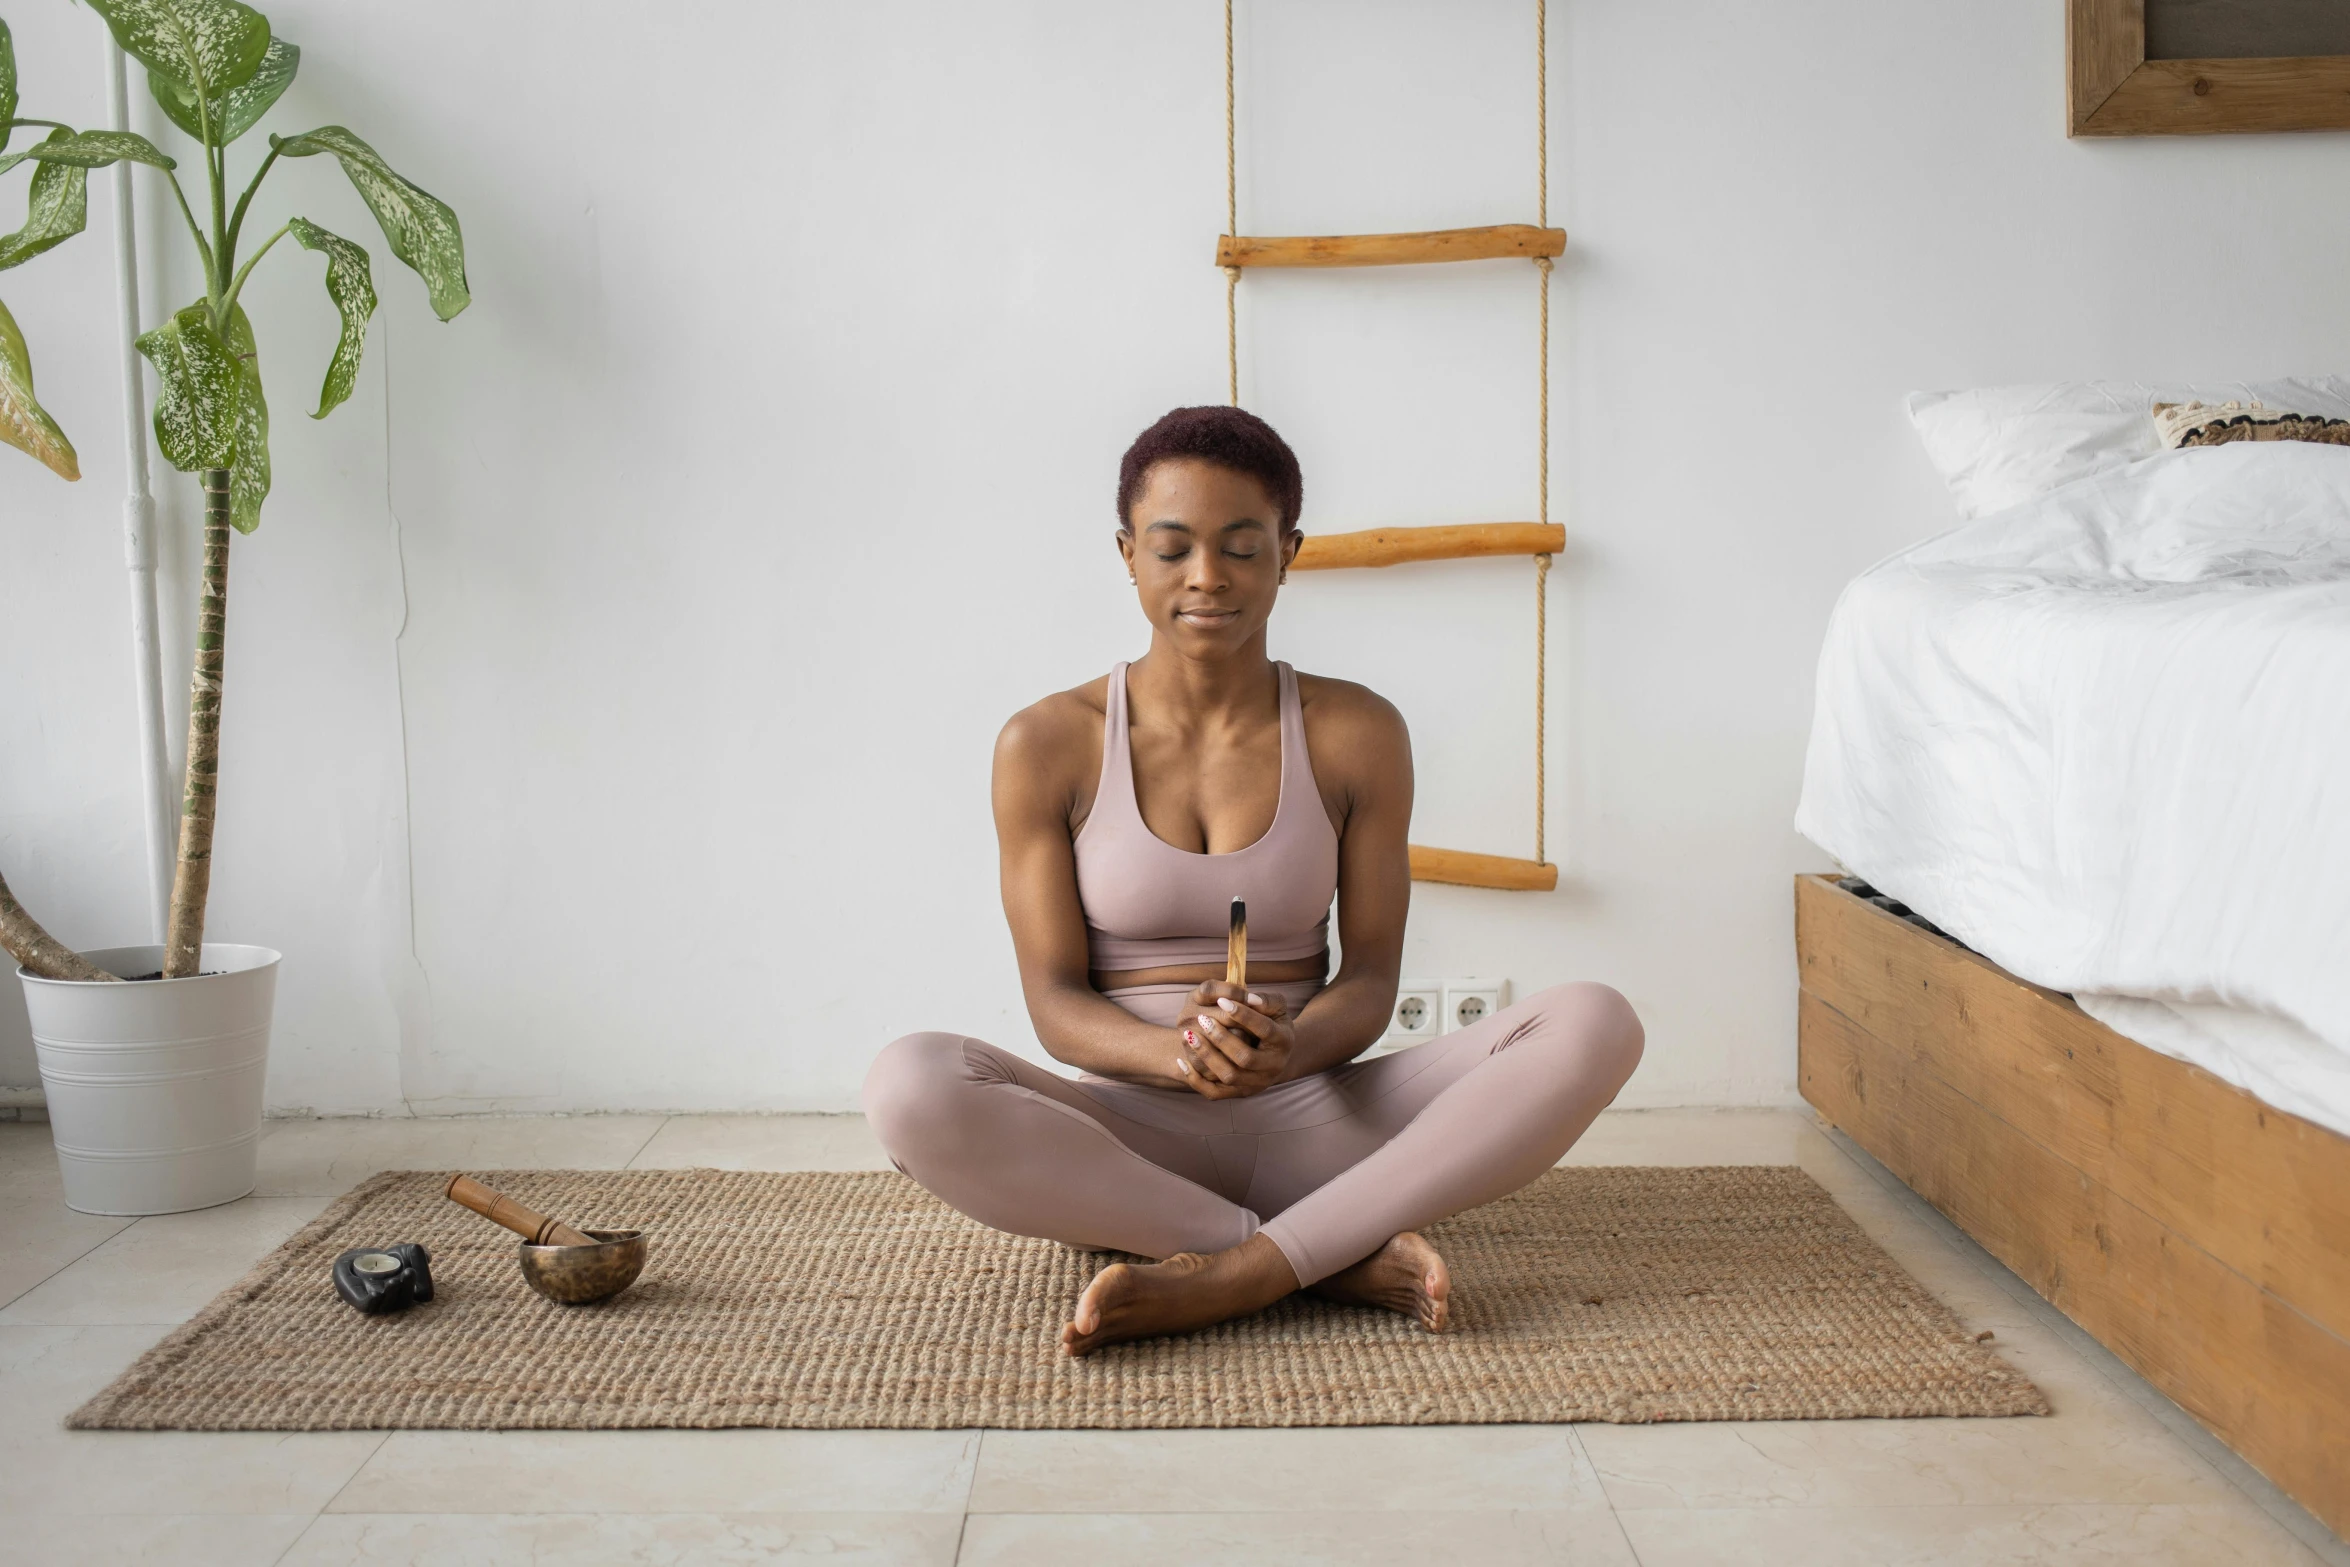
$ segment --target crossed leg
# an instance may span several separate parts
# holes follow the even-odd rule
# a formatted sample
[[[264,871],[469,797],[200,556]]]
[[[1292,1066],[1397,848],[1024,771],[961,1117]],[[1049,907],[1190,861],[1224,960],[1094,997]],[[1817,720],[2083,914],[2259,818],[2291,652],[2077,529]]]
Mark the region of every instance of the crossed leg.
[[[1430,1327],[1443,1322],[1443,1268],[1416,1228],[1515,1191],[1556,1162],[1624,1085],[1641,1055],[1642,1031],[1627,1002],[1609,987],[1580,983],[1544,991],[1469,1028],[1414,1050],[1350,1065],[1254,1099],[1208,1102],[1141,1088],[1082,1088],[978,1041],[947,1034],[912,1035],[887,1047],[866,1081],[866,1110],[897,1167],[967,1215],[998,1228],[1166,1259],[1105,1269],[1081,1297],[1063,1345],[1076,1355],[1110,1342],[1196,1328],[1259,1309],[1300,1287],[1417,1312]],[[1218,1148],[1248,1147],[1245,1172],[1219,1165]]]
[[[862,1094],[867,1116],[895,1167],[967,1216],[1002,1231],[1157,1258],[1236,1247],[1258,1232],[1258,1216],[1221,1192],[1209,1136],[1121,1114],[1074,1083],[976,1038],[934,1032],[905,1036],[886,1047],[868,1073]],[[1173,1104],[1159,1122],[1212,1107],[1192,1095],[1164,1094]]]

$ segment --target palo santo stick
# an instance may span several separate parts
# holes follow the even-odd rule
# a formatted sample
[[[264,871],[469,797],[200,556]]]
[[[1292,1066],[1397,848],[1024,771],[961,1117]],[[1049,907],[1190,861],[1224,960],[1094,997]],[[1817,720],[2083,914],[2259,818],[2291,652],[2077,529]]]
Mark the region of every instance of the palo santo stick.
[[[598,1244],[594,1239],[560,1220],[542,1215],[462,1174],[453,1175],[446,1190],[447,1198],[524,1237],[531,1244],[566,1246]]]
[[[1228,941],[1227,983],[1242,987],[1246,986],[1247,937],[1245,901],[1236,896],[1231,903]]]

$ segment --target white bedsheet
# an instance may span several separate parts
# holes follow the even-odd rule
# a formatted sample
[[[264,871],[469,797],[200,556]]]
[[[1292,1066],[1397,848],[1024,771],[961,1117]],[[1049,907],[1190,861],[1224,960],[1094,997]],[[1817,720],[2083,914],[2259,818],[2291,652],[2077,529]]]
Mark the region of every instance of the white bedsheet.
[[[2350,449],[2291,443],[2240,444],[2166,454],[2080,481],[1902,552],[1853,581],[1834,610],[1824,648],[1797,829],[1847,867],[2015,974],[2074,995],[2083,1009],[2151,1048],[2192,1062],[2278,1106],[2350,1136]]]

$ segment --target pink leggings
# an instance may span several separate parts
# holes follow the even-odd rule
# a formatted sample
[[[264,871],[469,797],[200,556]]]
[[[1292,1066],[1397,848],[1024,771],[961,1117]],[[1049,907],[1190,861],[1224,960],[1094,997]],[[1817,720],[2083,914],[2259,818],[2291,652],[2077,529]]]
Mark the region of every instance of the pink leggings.
[[[1623,996],[1602,984],[1578,983],[1546,990],[1459,1031],[1406,1050],[1341,1066],[1245,1098],[1211,1101],[1188,1091],[1061,1077],[978,1040],[938,1031],[905,1036],[884,1049],[864,1082],[864,1109],[896,1167],[965,1215],[1002,1231],[1157,1258],[1234,1247],[1261,1231],[1277,1245],[1305,1286],[1369,1256],[1392,1236],[1512,1193],[1555,1164],[1627,1082],[1642,1053],[1643,1029]]]

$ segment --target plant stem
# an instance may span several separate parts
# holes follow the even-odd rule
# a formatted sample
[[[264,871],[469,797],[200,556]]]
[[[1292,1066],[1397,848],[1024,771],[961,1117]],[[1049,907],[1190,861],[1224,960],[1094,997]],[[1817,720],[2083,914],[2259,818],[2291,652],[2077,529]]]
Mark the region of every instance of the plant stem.
[[[258,168],[237,202],[228,225],[228,243],[232,252],[237,244],[243,222],[250,203],[264,179],[280,155],[279,149],[273,146]]]
[[[175,174],[165,170],[167,180],[170,184],[197,247],[207,274],[208,295],[210,291],[210,281],[215,270],[214,253],[191,209]]]
[[[215,303],[215,329],[225,330],[228,313],[224,302],[224,287],[233,262],[227,227],[227,204],[225,192],[225,155],[222,149],[207,146],[206,160],[213,234],[212,251],[216,259],[208,278],[208,294]]]
[[[4,879],[0,877],[0,943],[30,973],[44,978],[81,981],[117,981],[119,977],[99,968],[52,937],[13,896]]]
[[[222,309],[223,321],[233,310],[246,278],[257,263],[277,241],[290,231],[290,222],[271,235],[238,270],[226,294]]]
[[[30,118],[16,118],[5,123],[11,126],[43,127],[70,130],[73,128],[61,122]]]
[[[187,977],[200,972],[215,817],[219,731],[224,665],[227,575],[231,534],[230,469],[204,470],[205,515],[202,581],[196,651],[192,678],[181,834],[168,920],[163,977]]]

